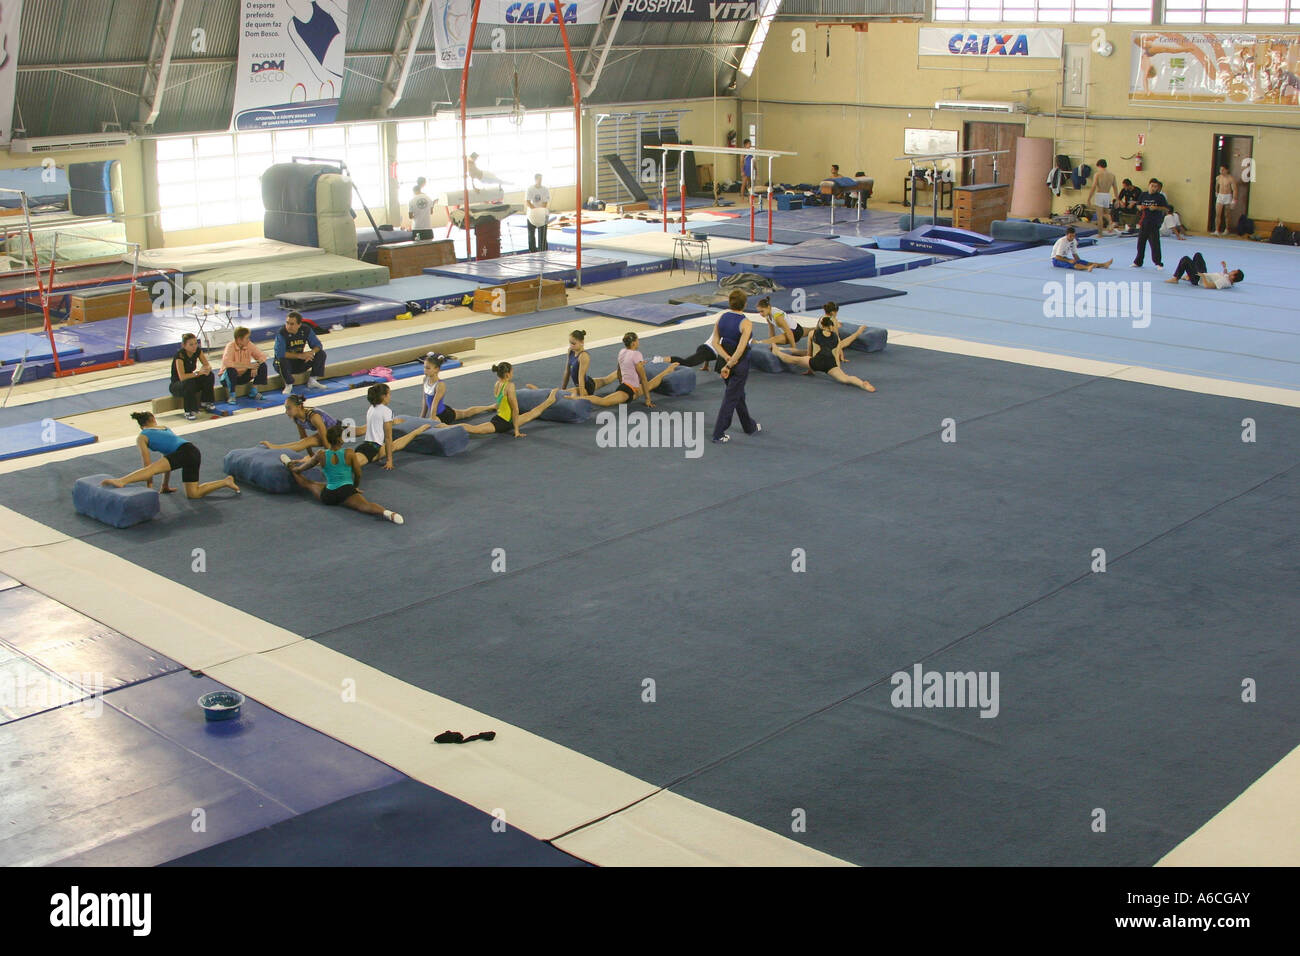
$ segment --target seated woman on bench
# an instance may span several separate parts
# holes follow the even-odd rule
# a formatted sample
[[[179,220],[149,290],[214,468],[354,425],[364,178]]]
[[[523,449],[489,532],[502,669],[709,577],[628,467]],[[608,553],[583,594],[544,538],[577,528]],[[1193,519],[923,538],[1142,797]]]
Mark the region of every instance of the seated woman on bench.
[[[199,483],[201,453],[196,446],[174,434],[169,428],[159,426],[153,414],[148,412],[135,412],[130,414],[141,430],[136,442],[145,466],[119,479],[104,479],[102,485],[121,488],[129,484],[143,481],[152,489],[155,475],[163,475],[161,493],[166,494],[175,491],[170,486],[170,472],[176,469],[181,469],[181,481],[188,499],[199,499],[221,488],[227,488],[239,494],[240,489],[231,475],[222,480]],[[161,458],[151,462],[150,451],[158,452]]]
[[[785,363],[804,367],[811,373],[822,372],[838,382],[872,392],[876,390],[868,381],[846,374],[843,370],[843,345],[846,340],[840,337],[836,328],[836,319],[828,313],[820,320],[817,328],[809,338],[809,355],[795,355],[774,344],[772,352]]]
[[[526,413],[520,413],[513,379],[513,366],[507,362],[501,362],[492,366],[492,370],[498,377],[498,383],[494,386],[495,404],[496,413],[488,422],[461,425],[470,435],[483,436],[513,432],[514,438],[527,437],[519,428],[538,417],[557,400],[559,389],[552,389],[548,397]]]
[[[574,386],[573,397],[587,398],[594,394],[596,390],[614,382],[618,377],[617,369],[605,376],[594,378],[589,374],[591,356],[585,349],[585,330],[574,329],[570,334],[566,366],[560,390],[567,390],[571,380]]]
[[[445,402],[447,387],[439,378],[441,365],[447,360],[447,356],[431,352],[424,357],[423,403],[420,417],[437,419],[443,427],[451,425],[459,421],[493,410],[494,405],[481,405],[460,409],[453,408]]]
[[[171,394],[182,399],[186,420],[196,420],[199,408],[211,412],[215,398],[214,393],[215,377],[208,360],[200,348],[197,336],[193,333],[186,333],[183,337],[181,347],[173,358],[169,390]],[[200,364],[203,371],[197,370]]]
[[[234,329],[234,339],[224,347],[221,364],[220,378],[227,391],[227,400],[234,402],[236,385],[249,384],[248,397],[255,401],[261,396],[257,386],[267,384],[268,373],[267,356],[252,344],[250,329],[241,326]]]
[[[649,393],[661,383],[663,379],[678,367],[678,363],[672,362],[661,372],[652,379],[648,378],[645,370],[643,354],[637,349],[639,338],[635,332],[627,332],[623,338],[624,347],[618,353],[617,364],[620,383],[615,391],[604,396],[588,395],[583,397],[594,405],[609,406],[630,402],[639,389],[642,393],[646,407],[655,407]]]
[[[325,438],[326,445],[309,458],[295,462],[286,454],[281,455],[281,460],[299,486],[311,492],[321,503],[331,506],[341,505],[363,513],[379,516],[398,525],[404,524],[404,520],[400,514],[367,500],[359,490],[362,461],[353,450],[343,448],[343,425],[337,422],[326,431]],[[326,480],[322,483],[304,478],[301,472],[319,464]]]
[[[268,449],[284,449],[298,451],[306,451],[314,447],[326,447],[326,435],[328,428],[336,423],[336,419],[324,412],[307,406],[303,397],[296,394],[289,394],[286,398],[284,412],[293,421],[299,432],[299,440],[291,443],[277,444],[265,440],[259,443]],[[362,425],[357,431],[358,437],[366,432]]]
[[[1077,237],[1075,227],[1071,226],[1066,229],[1065,234],[1056,241],[1052,250],[1052,263],[1054,267],[1070,269],[1081,271],[1091,271],[1097,268],[1108,268],[1114,260],[1108,260],[1104,263],[1091,263],[1081,259],[1078,254]]]

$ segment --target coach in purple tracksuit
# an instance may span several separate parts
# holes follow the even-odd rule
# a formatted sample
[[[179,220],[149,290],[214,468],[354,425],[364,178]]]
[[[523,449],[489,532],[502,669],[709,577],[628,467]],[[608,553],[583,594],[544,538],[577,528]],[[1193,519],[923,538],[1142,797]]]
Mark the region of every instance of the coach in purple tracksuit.
[[[731,440],[726,433],[732,422],[733,413],[738,415],[745,434],[754,434],[761,431],[761,425],[753,420],[749,413],[746,402],[745,387],[750,368],[750,341],[752,333],[752,324],[743,311],[747,303],[747,295],[739,290],[731,290],[729,297],[729,311],[722,313],[715,326],[710,345],[726,362],[721,372],[726,382],[723,400],[714,428],[712,440],[717,444]]]

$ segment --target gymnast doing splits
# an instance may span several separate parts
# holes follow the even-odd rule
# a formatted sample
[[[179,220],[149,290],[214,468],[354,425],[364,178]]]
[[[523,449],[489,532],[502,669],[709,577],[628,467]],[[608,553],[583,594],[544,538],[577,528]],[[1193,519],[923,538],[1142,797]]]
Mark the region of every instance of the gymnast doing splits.
[[[797,355],[776,345],[772,347],[773,353],[784,363],[803,367],[811,373],[824,373],[839,383],[873,392],[877,389],[869,382],[843,372],[843,344],[852,338],[842,339],[838,333],[835,320],[829,313],[822,317],[809,340],[808,355]]]

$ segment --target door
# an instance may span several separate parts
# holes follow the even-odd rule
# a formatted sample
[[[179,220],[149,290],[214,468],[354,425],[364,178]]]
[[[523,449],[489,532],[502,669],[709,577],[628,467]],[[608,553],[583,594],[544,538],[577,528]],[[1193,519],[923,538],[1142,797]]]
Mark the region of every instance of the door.
[[[1253,136],[1214,134],[1212,146],[1212,159],[1209,185],[1207,231],[1214,231],[1217,216],[1215,183],[1221,166],[1226,166],[1238,184],[1238,203],[1231,208],[1227,217],[1227,226],[1230,231],[1235,228],[1236,221],[1242,215],[1248,213],[1250,183],[1253,178]]]
[[[1061,104],[1064,109],[1086,110],[1088,105],[1091,53],[1090,45],[1086,43],[1065,43],[1064,69]]]
[[[972,185],[996,182],[1009,184],[1014,182],[1015,154],[1015,140],[1025,134],[1023,124],[987,122],[967,122],[964,131],[964,150],[990,149],[1008,151],[996,156],[997,174],[994,178],[994,157],[988,156],[964,159],[961,181],[961,185]]]

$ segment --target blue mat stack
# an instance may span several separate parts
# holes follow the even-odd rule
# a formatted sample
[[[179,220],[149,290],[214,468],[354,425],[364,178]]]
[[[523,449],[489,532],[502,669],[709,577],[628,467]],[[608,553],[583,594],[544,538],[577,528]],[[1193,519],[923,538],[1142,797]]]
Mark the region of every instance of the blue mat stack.
[[[839,281],[873,275],[875,271],[875,256],[869,251],[842,243],[832,239],[817,239],[800,243],[784,250],[738,254],[716,260],[718,277],[744,272],[754,273],[770,278],[779,285],[796,286]]]

